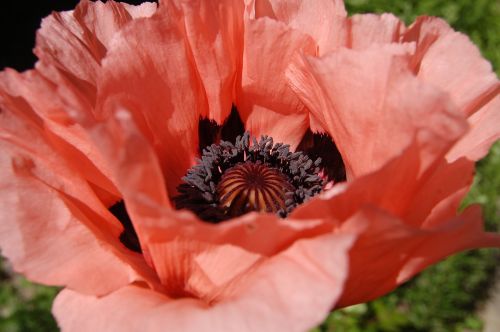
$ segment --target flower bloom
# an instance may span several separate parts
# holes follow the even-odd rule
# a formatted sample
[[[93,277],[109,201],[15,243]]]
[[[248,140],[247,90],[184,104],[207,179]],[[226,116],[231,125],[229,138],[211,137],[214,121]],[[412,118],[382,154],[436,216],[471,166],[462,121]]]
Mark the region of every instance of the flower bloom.
[[[480,209],[475,205],[457,215],[457,208],[472,183],[475,161],[483,157],[500,134],[500,85],[490,66],[467,37],[452,30],[442,19],[423,17],[408,27],[391,14],[347,16],[342,1],[256,0],[237,1],[169,0],[133,6],[111,1],[104,3],[83,0],[74,11],[52,14],[41,23],[35,51],[39,59],[35,69],[22,73],[8,69],[0,73],[1,215],[0,246],[17,270],[36,282],[67,287],[55,299],[53,311],[63,331],[158,331],[171,330],[304,331],[320,323],[331,309],[370,300],[387,293],[429,265],[459,250],[500,245],[499,235],[483,233]]]

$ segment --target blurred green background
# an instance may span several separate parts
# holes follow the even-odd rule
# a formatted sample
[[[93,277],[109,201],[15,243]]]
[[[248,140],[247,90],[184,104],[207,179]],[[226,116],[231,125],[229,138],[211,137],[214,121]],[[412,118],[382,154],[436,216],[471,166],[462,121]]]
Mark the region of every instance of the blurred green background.
[[[500,251],[492,249],[471,251],[453,256],[427,270],[391,294],[372,302],[347,308],[333,312],[322,325],[312,331],[383,332],[399,331],[418,332],[482,331],[483,323],[478,315],[478,311],[487,299],[489,290],[494,280],[495,267],[500,264]],[[467,34],[481,49],[483,55],[491,61],[498,75],[500,66],[500,0],[346,0],[346,6],[351,14],[363,12],[391,12],[399,16],[409,25],[417,16],[426,14],[445,18],[454,28]],[[23,277],[11,273],[6,262],[0,260],[0,332],[57,331],[57,326],[50,313],[51,303],[58,290],[56,288],[39,286],[26,281]],[[478,163],[475,184],[464,204],[479,203],[483,206],[486,222],[486,228],[491,231],[498,231],[500,223],[498,190],[500,186],[500,141],[491,151],[488,157]]]

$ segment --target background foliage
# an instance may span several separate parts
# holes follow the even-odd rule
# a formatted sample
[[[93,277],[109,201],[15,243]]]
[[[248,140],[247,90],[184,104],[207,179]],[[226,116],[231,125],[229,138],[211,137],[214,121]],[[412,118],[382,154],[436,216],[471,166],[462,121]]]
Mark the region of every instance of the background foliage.
[[[487,292],[492,282],[496,265],[500,262],[498,250],[477,250],[455,255],[423,272],[422,274],[394,292],[378,300],[333,312],[322,325],[313,331],[382,332],[402,331],[417,332],[481,331],[482,323],[476,313],[478,307],[487,297]],[[445,18],[454,28],[467,34],[481,49],[483,55],[491,61],[498,75],[500,66],[500,2],[495,0],[345,0],[347,8],[351,14],[362,12],[391,12],[399,16],[409,25],[417,16],[426,14]],[[20,276],[12,274],[6,262],[0,262],[0,331],[11,332],[37,331],[42,332],[57,331],[57,327],[50,313],[51,303],[58,290],[52,287],[45,287],[32,284]],[[487,230],[498,230],[500,225],[498,188],[500,188],[500,143],[497,143],[488,156],[478,164],[474,186],[464,204],[478,203],[483,205]]]

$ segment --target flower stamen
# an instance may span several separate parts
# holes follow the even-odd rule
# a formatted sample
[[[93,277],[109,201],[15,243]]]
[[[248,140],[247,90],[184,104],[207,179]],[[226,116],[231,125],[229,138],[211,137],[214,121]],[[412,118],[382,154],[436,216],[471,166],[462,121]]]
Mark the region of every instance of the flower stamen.
[[[194,212],[202,219],[209,222],[218,222],[242,215],[251,211],[275,213],[282,217],[288,215],[294,208],[320,192],[324,184],[323,179],[319,176],[321,159],[312,160],[306,155],[301,152],[289,152],[289,146],[281,143],[274,144],[272,138],[264,136],[258,141],[253,137],[251,145],[249,132],[237,137],[235,144],[225,141],[206,147],[199,162],[189,170],[183,179],[184,183],[178,186],[179,195],[173,199],[178,209],[188,209]]]

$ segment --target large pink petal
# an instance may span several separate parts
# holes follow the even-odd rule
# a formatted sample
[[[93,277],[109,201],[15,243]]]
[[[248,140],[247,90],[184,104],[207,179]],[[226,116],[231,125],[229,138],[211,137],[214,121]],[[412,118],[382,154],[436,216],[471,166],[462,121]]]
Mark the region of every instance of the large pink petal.
[[[397,17],[391,14],[384,14],[380,15],[370,14],[362,14],[358,15],[354,15],[348,19],[346,30],[347,36],[346,47],[359,50],[368,48],[375,44],[384,44],[399,43],[401,34],[405,31],[404,23]]]
[[[317,236],[331,231],[332,225],[329,221],[322,219],[303,219],[297,220],[283,219],[271,214],[251,213],[216,225],[207,223],[198,219],[194,214],[186,211],[177,211],[166,208],[156,207],[157,214],[141,215],[141,223],[145,242],[165,242],[172,241],[179,237],[184,237],[213,244],[231,244],[252,252],[267,256],[271,256],[287,248],[299,239]]]
[[[308,126],[308,115],[305,107],[288,85],[285,74],[285,70],[292,60],[300,54],[314,54],[315,50],[314,43],[310,37],[288,27],[284,24],[265,17],[255,20],[249,19],[245,20],[245,38],[241,87],[238,93],[237,105],[246,129],[254,136],[267,135],[272,136],[276,142],[283,142],[291,145],[293,149],[300,141]]]
[[[245,278],[249,270],[256,267],[261,259],[260,255],[251,253],[233,245],[214,245],[185,238],[177,237],[174,241],[166,242],[148,243],[148,249],[155,269],[169,296],[174,297],[193,297],[209,303],[214,303],[231,295],[241,278]]]
[[[414,141],[402,154],[390,161],[379,170],[353,180],[347,183],[338,185],[321,195],[300,206],[289,217],[299,219],[322,218],[326,216],[344,221],[366,205],[375,206],[401,219],[408,225],[415,227],[423,227],[432,213],[436,214],[435,208],[445,200],[446,204],[439,207],[441,217],[447,218],[431,221],[426,227],[439,225],[450,217],[455,215],[460,200],[458,196],[453,200],[447,201],[448,197],[460,194],[463,199],[464,188],[468,188],[472,183],[474,165],[472,161],[461,159],[450,164],[444,157],[446,150],[434,156],[432,164],[426,164],[422,158],[422,148]],[[450,213],[445,213],[444,209]]]
[[[478,247],[500,246],[500,238],[496,235],[484,233],[479,209],[474,207],[461,216],[455,217],[458,206],[472,182],[473,176],[473,162],[464,158],[449,163],[444,157],[446,150],[436,155],[433,163],[427,165],[422,164],[420,148],[415,142],[399,156],[377,171],[355,179],[348,183],[335,186],[331,190],[296,209],[289,218],[295,219],[332,218],[341,229],[355,231],[360,235],[350,253],[351,265],[347,288],[338,306],[344,306],[367,301],[383,295],[426,267],[455,252]]]
[[[160,286],[156,276],[141,256],[126,249],[118,240],[118,234],[103,234],[96,223],[105,223],[106,221],[90,211],[88,207],[66,195],[44,184],[40,184],[38,179],[31,178],[29,174],[23,174],[26,178],[12,180],[8,185],[2,180],[0,194],[8,199],[2,199],[1,208],[0,245],[3,255],[11,261],[16,272],[21,273],[31,280],[36,282],[54,286],[65,286],[83,293],[100,295],[106,294],[135,281],[143,281],[155,288]],[[28,172],[31,167],[30,160],[14,159],[19,172]]]
[[[171,205],[167,192],[167,182],[163,175],[155,150],[137,128],[132,118],[132,114],[126,109],[119,109],[106,121],[89,129],[94,140],[99,146],[117,180],[118,188],[125,203],[127,212],[130,216],[135,230],[139,238],[143,252],[147,240],[144,228],[151,218],[161,226],[167,225],[168,221],[160,218],[162,209],[171,210]]]
[[[403,41],[417,41],[417,56],[421,59],[418,65],[418,77],[442,89],[450,94],[454,103],[468,116],[472,114],[478,110],[500,91],[500,84],[489,62],[482,57],[480,51],[465,35],[453,31],[443,20],[435,18],[421,17],[410,27]]]
[[[347,266],[346,254],[353,240],[353,236],[329,234],[319,238],[300,241],[284,253],[265,262],[247,276],[231,297],[210,305],[200,301],[186,298],[173,300],[152,291],[134,286],[129,286],[100,299],[65,290],[56,299],[53,311],[63,331],[81,331],[110,330],[133,331],[137,330],[156,331],[174,330],[179,331],[275,331],[279,330],[294,331],[305,331],[320,323],[332,308],[341,292]]]
[[[71,122],[75,121],[80,124],[95,122],[96,86],[100,70],[101,62],[113,37],[118,31],[135,18],[151,16],[156,10],[156,3],[145,3],[139,6],[128,5],[110,1],[105,3],[82,0],[75,10],[59,13],[55,12],[43,20],[41,28],[38,32],[35,52],[40,60],[36,64],[37,77],[46,82],[34,84],[28,88],[28,95],[34,90],[33,97],[40,93],[42,89],[51,90],[52,98],[48,94],[42,98],[33,98],[29,102],[37,104],[34,108],[37,113],[49,113],[59,116],[58,126],[51,128],[60,135],[68,135],[64,139],[75,139],[77,135],[82,136],[78,131],[78,125],[73,128],[68,128],[68,123],[61,127],[61,121]],[[46,100],[53,104],[58,105],[53,109],[43,109],[44,103],[40,100]],[[24,85],[29,82],[34,83],[34,78],[26,74]],[[81,150],[85,147],[75,146]]]
[[[66,161],[81,172],[82,176],[86,178],[99,192],[102,199],[112,204],[119,196],[113,182],[113,175],[104,159],[96,148],[83,127],[72,119],[75,109],[82,109],[75,105],[68,105],[64,97],[59,94],[59,86],[43,77],[37,70],[28,71],[20,74],[13,70],[8,69],[0,74],[0,87],[3,91],[5,100],[11,100],[10,108],[18,108],[19,112],[23,113],[24,103],[40,117],[40,121],[43,121],[47,135],[50,139],[53,147],[66,157]],[[68,113],[68,109],[73,110]]]
[[[41,28],[38,32],[35,52],[41,61],[51,64],[78,80],[94,85],[99,74],[100,62],[105,55],[109,43],[115,33],[132,20],[134,16],[149,16],[156,10],[156,3],[147,3],[138,7],[130,6],[125,6],[120,3],[109,1],[105,3],[83,0],[74,11],[60,12],[55,12],[43,20]]]
[[[424,230],[409,227],[400,221],[388,215],[374,209],[367,209],[356,214],[341,227],[345,229],[360,229],[364,227],[350,252],[350,269],[344,292],[338,304],[340,307],[368,301],[377,298],[390,291],[400,284],[406,281],[429,265],[433,264],[451,254],[460,251],[475,248],[493,246],[500,247],[500,239],[498,235],[483,233],[480,209],[476,206],[470,209],[460,216],[448,221],[445,226],[428,230]]]
[[[262,107],[254,104],[252,112],[246,120],[245,127],[252,135],[258,138],[264,134],[273,138],[274,142],[288,144],[291,148],[292,151],[297,147],[309,126],[309,115],[305,112],[298,112],[291,114],[284,114],[277,113],[266,107]]]
[[[453,162],[449,162],[444,158],[438,158],[434,164],[425,172],[420,175],[415,182],[411,183],[407,189],[401,190],[406,192],[410,190],[414,190],[404,209],[403,218],[407,224],[426,228],[435,227],[445,222],[450,218],[456,215],[461,201],[465,196],[465,191],[469,189],[472,184],[474,176],[474,164],[472,161],[462,158]],[[435,215],[432,223],[429,219],[432,215],[437,213],[437,210],[441,210],[439,220]],[[447,209],[448,213],[445,215],[443,209]],[[404,186],[403,182],[400,186]]]
[[[447,95],[414,77],[408,68],[410,45],[377,46],[363,51],[356,51],[343,49],[322,58],[305,57],[303,64],[291,67],[288,72],[290,83],[307,106],[334,139],[344,160],[348,178],[356,177],[374,171],[399,154],[417,136],[421,144],[427,148],[421,151],[429,156],[422,162],[427,163],[432,162],[432,155],[449,147],[465,130],[466,126],[462,117],[451,107]]]
[[[99,146],[117,180],[119,190],[127,202],[128,199],[142,201],[149,204],[157,204],[161,206],[169,207],[170,205],[166,190],[166,181],[161,170],[157,155],[149,143],[141,134],[133,121],[131,113],[125,109],[119,109],[105,122],[90,128],[90,132],[93,139]]]
[[[54,142],[50,132],[46,132],[43,122],[23,99],[10,96],[0,91],[0,106],[2,110],[0,125],[0,138],[5,148],[6,154],[6,160],[15,156],[21,156],[23,160],[35,163],[37,167],[26,168],[41,181],[49,186],[85,203],[98,215],[102,215],[102,204],[97,198],[84,177],[80,172],[84,171],[73,166],[71,160],[66,160],[66,156],[54,148],[58,141]],[[107,228],[112,232],[118,231],[120,227],[117,221],[109,221],[101,226]]]
[[[173,8],[165,7],[152,17],[147,19],[138,19],[128,24],[114,39],[102,64],[102,69],[98,86],[98,113],[104,118],[121,109],[125,109],[131,113],[136,124],[144,136],[155,149],[164,174],[167,179],[168,192],[172,196],[176,194],[176,188],[188,168],[193,165],[197,149],[197,128],[200,115],[205,114],[207,109],[206,98],[199,80],[188,43],[185,38],[184,26]]]
[[[256,0],[254,6],[254,14],[255,18],[268,17],[284,23],[290,27],[311,36],[317,44],[316,55],[321,56],[344,47],[355,49],[365,49],[375,44],[386,44],[400,42],[401,36],[405,30],[404,23],[392,14],[375,15],[371,14],[355,15],[348,18],[342,1],[320,0],[311,4],[296,0],[291,1],[277,0]]]
[[[500,95],[497,95],[496,97],[478,111],[468,118],[468,122],[470,126],[469,132],[461,138],[448,154],[447,158],[450,160],[454,160],[463,156],[475,161],[476,161],[486,156],[492,144],[496,142],[500,137]]]
[[[93,190],[80,174],[78,169],[73,168],[52,146],[41,128],[42,123],[28,107],[21,108],[10,105],[2,102],[0,145],[2,149],[0,185],[1,206],[0,243],[3,252],[13,263],[15,270],[23,273],[34,281],[54,285],[64,285],[82,292],[93,294],[105,294],[136,280],[145,280],[155,285],[155,278],[145,263],[138,255],[127,250],[118,240],[122,227],[96,196]]]
[[[80,123],[93,123],[95,115],[94,109],[96,90],[95,86],[100,67],[100,63],[114,34],[134,18],[151,16],[156,10],[156,3],[145,3],[139,6],[126,5],[110,1],[105,3],[99,2],[82,1],[74,11],[53,14],[44,20],[38,34],[36,52],[41,60],[36,64],[37,69],[20,74],[8,69],[2,73],[0,84],[4,90],[14,98],[21,97],[42,119],[57,150],[68,157],[68,161],[81,170],[84,175],[91,183],[104,201],[111,203],[119,196],[112,182],[113,177],[102,157],[97,152]]]
[[[241,70],[241,55],[243,51],[243,14],[244,6],[243,1],[226,0],[221,2],[175,0],[183,12],[187,39],[193,56],[194,62],[205,90],[208,101],[208,114],[203,114],[221,124],[229,114],[233,100],[233,93],[236,81]],[[167,0],[164,5],[168,6]]]
[[[66,286],[88,294],[101,294],[110,292],[129,283],[135,279],[133,270],[112,253],[112,248],[97,239],[82,223],[85,217],[78,212],[78,208],[57,191],[42,184],[33,179],[18,178],[20,175],[10,174],[12,178],[8,183],[2,178],[1,203],[0,245],[3,253],[12,263],[15,271],[22,273],[33,281],[50,285]],[[2,160],[4,172],[7,166]],[[24,162],[17,159],[17,163]]]
[[[129,22],[137,18],[148,17],[152,16],[157,11],[157,4],[154,2],[145,2],[137,6],[111,0],[104,2],[99,1],[93,2],[87,0],[83,0],[75,9],[73,13],[75,21],[79,23],[84,33],[84,40],[90,40],[92,34],[106,49],[110,45],[111,41],[115,34]]]
[[[303,1],[295,0],[256,0],[254,6],[254,18],[267,17],[272,18],[284,23],[290,27],[300,31],[312,37],[315,41],[317,45],[317,53],[321,55],[338,48],[346,44],[346,34],[341,32],[345,31],[346,18],[347,14],[343,2],[338,0],[320,0],[308,3]]]

